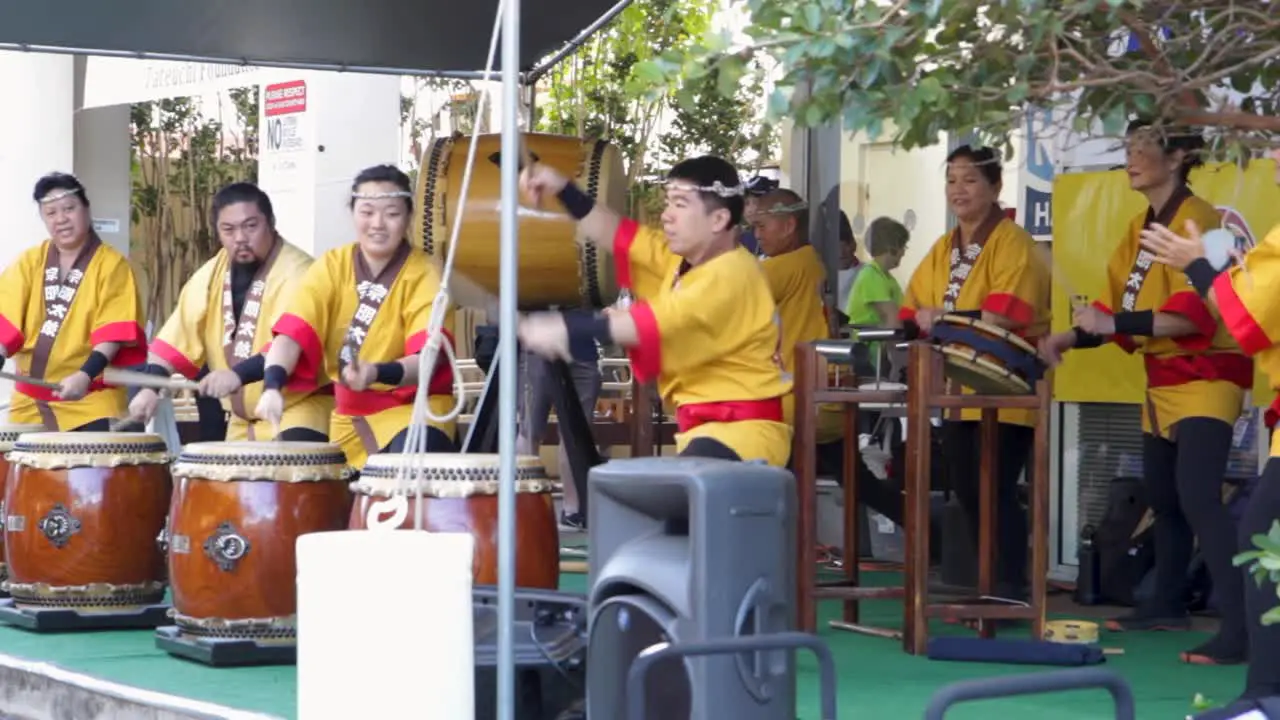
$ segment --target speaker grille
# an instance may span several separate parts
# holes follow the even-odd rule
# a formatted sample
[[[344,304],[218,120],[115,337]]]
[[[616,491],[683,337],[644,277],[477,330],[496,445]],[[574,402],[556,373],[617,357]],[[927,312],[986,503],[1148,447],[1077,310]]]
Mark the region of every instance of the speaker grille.
[[[627,676],[633,661],[641,652],[657,644],[676,641],[665,630],[675,622],[675,616],[651,596],[640,594],[611,597],[594,612],[588,647],[588,718],[627,718],[625,705]],[[685,662],[678,657],[657,662],[648,672],[644,682],[645,708],[644,720],[687,720],[692,714],[692,696],[691,683]]]

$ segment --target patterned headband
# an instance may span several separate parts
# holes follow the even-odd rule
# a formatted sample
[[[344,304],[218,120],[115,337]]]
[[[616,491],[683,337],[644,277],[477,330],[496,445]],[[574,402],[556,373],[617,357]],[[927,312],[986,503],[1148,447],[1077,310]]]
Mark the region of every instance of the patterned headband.
[[[741,196],[745,194],[745,186],[742,185],[728,186],[719,181],[715,181],[711,186],[700,186],[681,180],[672,179],[674,180],[668,180],[663,184],[669,188],[688,191],[713,193],[721,197],[728,197]]]
[[[381,192],[371,193],[353,192],[351,196],[355,199],[375,200],[378,199],[404,198],[412,198],[412,193],[405,191],[394,191],[390,192]]]
[[[50,194],[39,200],[39,204],[49,204],[74,195],[79,195],[80,191],[77,189],[64,189]]]

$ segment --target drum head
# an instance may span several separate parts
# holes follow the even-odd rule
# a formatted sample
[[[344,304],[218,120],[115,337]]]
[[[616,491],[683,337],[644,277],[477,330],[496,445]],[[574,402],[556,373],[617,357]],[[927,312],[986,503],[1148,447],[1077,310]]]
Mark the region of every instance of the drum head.
[[[42,432],[44,426],[36,424],[0,424],[0,452],[7,452],[12,449],[20,436],[24,434]]]
[[[21,434],[15,442],[9,457],[10,462],[21,465],[46,469],[59,469],[79,467],[112,467],[134,465],[167,464],[171,459],[166,443],[161,436],[149,433],[109,432],[35,432]]]
[[[1032,387],[1024,380],[1000,366],[985,359],[972,349],[950,346],[934,346],[936,350],[942,353],[944,360],[944,371],[947,377],[980,395],[1023,395],[1032,393]]]
[[[493,495],[498,493],[500,460],[497,454],[424,453],[416,454],[385,453],[370,455],[362,471],[360,480],[351,487],[356,493],[380,497],[399,495],[421,495],[429,497],[469,497],[475,495]],[[541,458],[533,456],[517,456],[516,461],[516,493],[550,493],[557,486],[547,475]]]
[[[340,446],[325,442],[274,442],[233,441],[227,442],[191,443],[184,448],[173,467],[173,477],[225,482],[236,481],[303,482],[346,481],[353,473]]]
[[[1018,335],[992,324],[966,316],[946,314],[938,321],[961,325],[965,325],[1006,342],[1018,349],[1033,355],[1037,354],[1036,348]]]

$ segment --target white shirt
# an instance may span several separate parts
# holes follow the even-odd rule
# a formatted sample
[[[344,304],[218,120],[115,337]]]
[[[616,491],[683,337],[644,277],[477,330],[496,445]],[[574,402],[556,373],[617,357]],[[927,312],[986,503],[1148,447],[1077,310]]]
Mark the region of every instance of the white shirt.
[[[848,304],[848,300],[855,278],[863,266],[860,264],[847,269],[843,269],[838,272],[838,297],[836,309],[843,314]]]

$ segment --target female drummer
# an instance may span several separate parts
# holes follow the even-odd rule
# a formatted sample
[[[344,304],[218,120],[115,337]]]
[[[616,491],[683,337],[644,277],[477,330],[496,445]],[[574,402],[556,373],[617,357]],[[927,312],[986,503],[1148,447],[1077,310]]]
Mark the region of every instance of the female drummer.
[[[0,278],[0,366],[6,358],[14,358],[19,372],[33,381],[16,383],[9,415],[11,423],[43,425],[48,431],[107,431],[111,420],[126,413],[126,390],[105,385],[100,376],[108,366],[128,367],[146,362],[146,340],[141,326],[143,311],[133,272],[125,256],[102,242],[92,228],[89,199],[83,185],[72,175],[54,173],[38,179],[33,194],[50,238],[22,253]],[[52,382],[57,388],[38,383]]]
[[[370,453],[402,452],[411,419],[419,367],[418,353],[426,346],[428,321],[442,279],[429,257],[411,249],[406,233],[413,210],[409,178],[395,166],[383,165],[362,170],[353,183],[351,203],[358,241],[325,253],[309,269],[273,329],[274,338],[266,359],[263,393],[255,414],[278,425],[282,414],[282,389],[307,391],[333,383],[336,407],[330,426],[330,440],[341,445],[351,465],[359,470]],[[435,415],[444,415],[452,406],[452,371],[447,362],[436,365],[429,382],[430,404]],[[429,452],[456,452],[454,424],[431,422],[427,432]],[[454,340],[444,329],[446,343]]]
[[[924,334],[931,331],[936,321],[945,314],[967,315],[1028,338],[1042,332],[1048,309],[1048,281],[1042,265],[1035,260],[1033,238],[1006,216],[997,203],[1002,184],[1002,166],[993,149],[964,146],[955,149],[947,158],[946,199],[958,225],[938,239],[913,274],[905,292],[899,315],[904,324],[915,323]],[[1021,600],[1026,593],[1028,531],[1026,514],[1019,502],[1017,488],[1034,442],[1035,411],[1029,410],[1000,410],[997,469],[998,536],[997,595]],[[943,423],[943,447],[949,462],[949,481],[969,519],[969,530],[976,548],[979,521],[980,446],[980,409],[961,410],[959,420]]]
[[[1255,357],[1259,366],[1268,376],[1272,389],[1280,389],[1280,300],[1272,290],[1276,284],[1270,281],[1280,272],[1280,224],[1272,229],[1263,242],[1244,255],[1243,266],[1219,275],[1204,257],[1204,248],[1195,223],[1187,222],[1186,228],[1189,238],[1178,236],[1162,225],[1154,225],[1142,233],[1142,244],[1155,255],[1156,260],[1186,274],[1201,296],[1216,306],[1226,327],[1245,352]],[[1243,578],[1244,600],[1244,622],[1248,630],[1248,669],[1243,699],[1248,700],[1280,695],[1280,624],[1265,625],[1262,617],[1277,605],[1277,586],[1272,580],[1259,583]],[[1254,550],[1253,536],[1268,534],[1280,515],[1280,435],[1273,432],[1270,453],[1259,484],[1251,496],[1239,528],[1239,550]],[[1280,409],[1279,397],[1266,412],[1268,425],[1273,428]],[[1271,152],[1276,164],[1276,182],[1280,186],[1280,148]]]
[[[1126,167],[1132,188],[1146,195],[1148,208],[1134,218],[1109,263],[1106,287],[1092,306],[1076,309],[1074,329],[1048,337],[1040,350],[1047,361],[1056,364],[1067,349],[1096,347],[1112,340],[1127,351],[1142,353],[1148,381],[1143,413],[1143,480],[1154,517],[1155,587],[1148,600],[1131,615],[1107,622],[1111,630],[1181,630],[1190,627],[1184,597],[1186,575],[1197,536],[1211,576],[1223,622],[1218,635],[1181,656],[1186,663],[1215,664],[1242,662],[1246,656],[1241,571],[1231,564],[1236,545],[1233,523],[1221,494],[1236,419],[1240,416],[1244,391],[1253,385],[1252,362],[1239,351],[1226,328],[1220,325],[1180,270],[1154,262],[1153,254],[1140,248],[1140,232],[1155,223],[1182,232],[1189,222],[1203,228],[1217,227],[1221,220],[1213,205],[1193,195],[1187,184],[1190,171],[1201,163],[1202,137],[1192,134],[1168,135],[1136,121],[1127,132]]]

